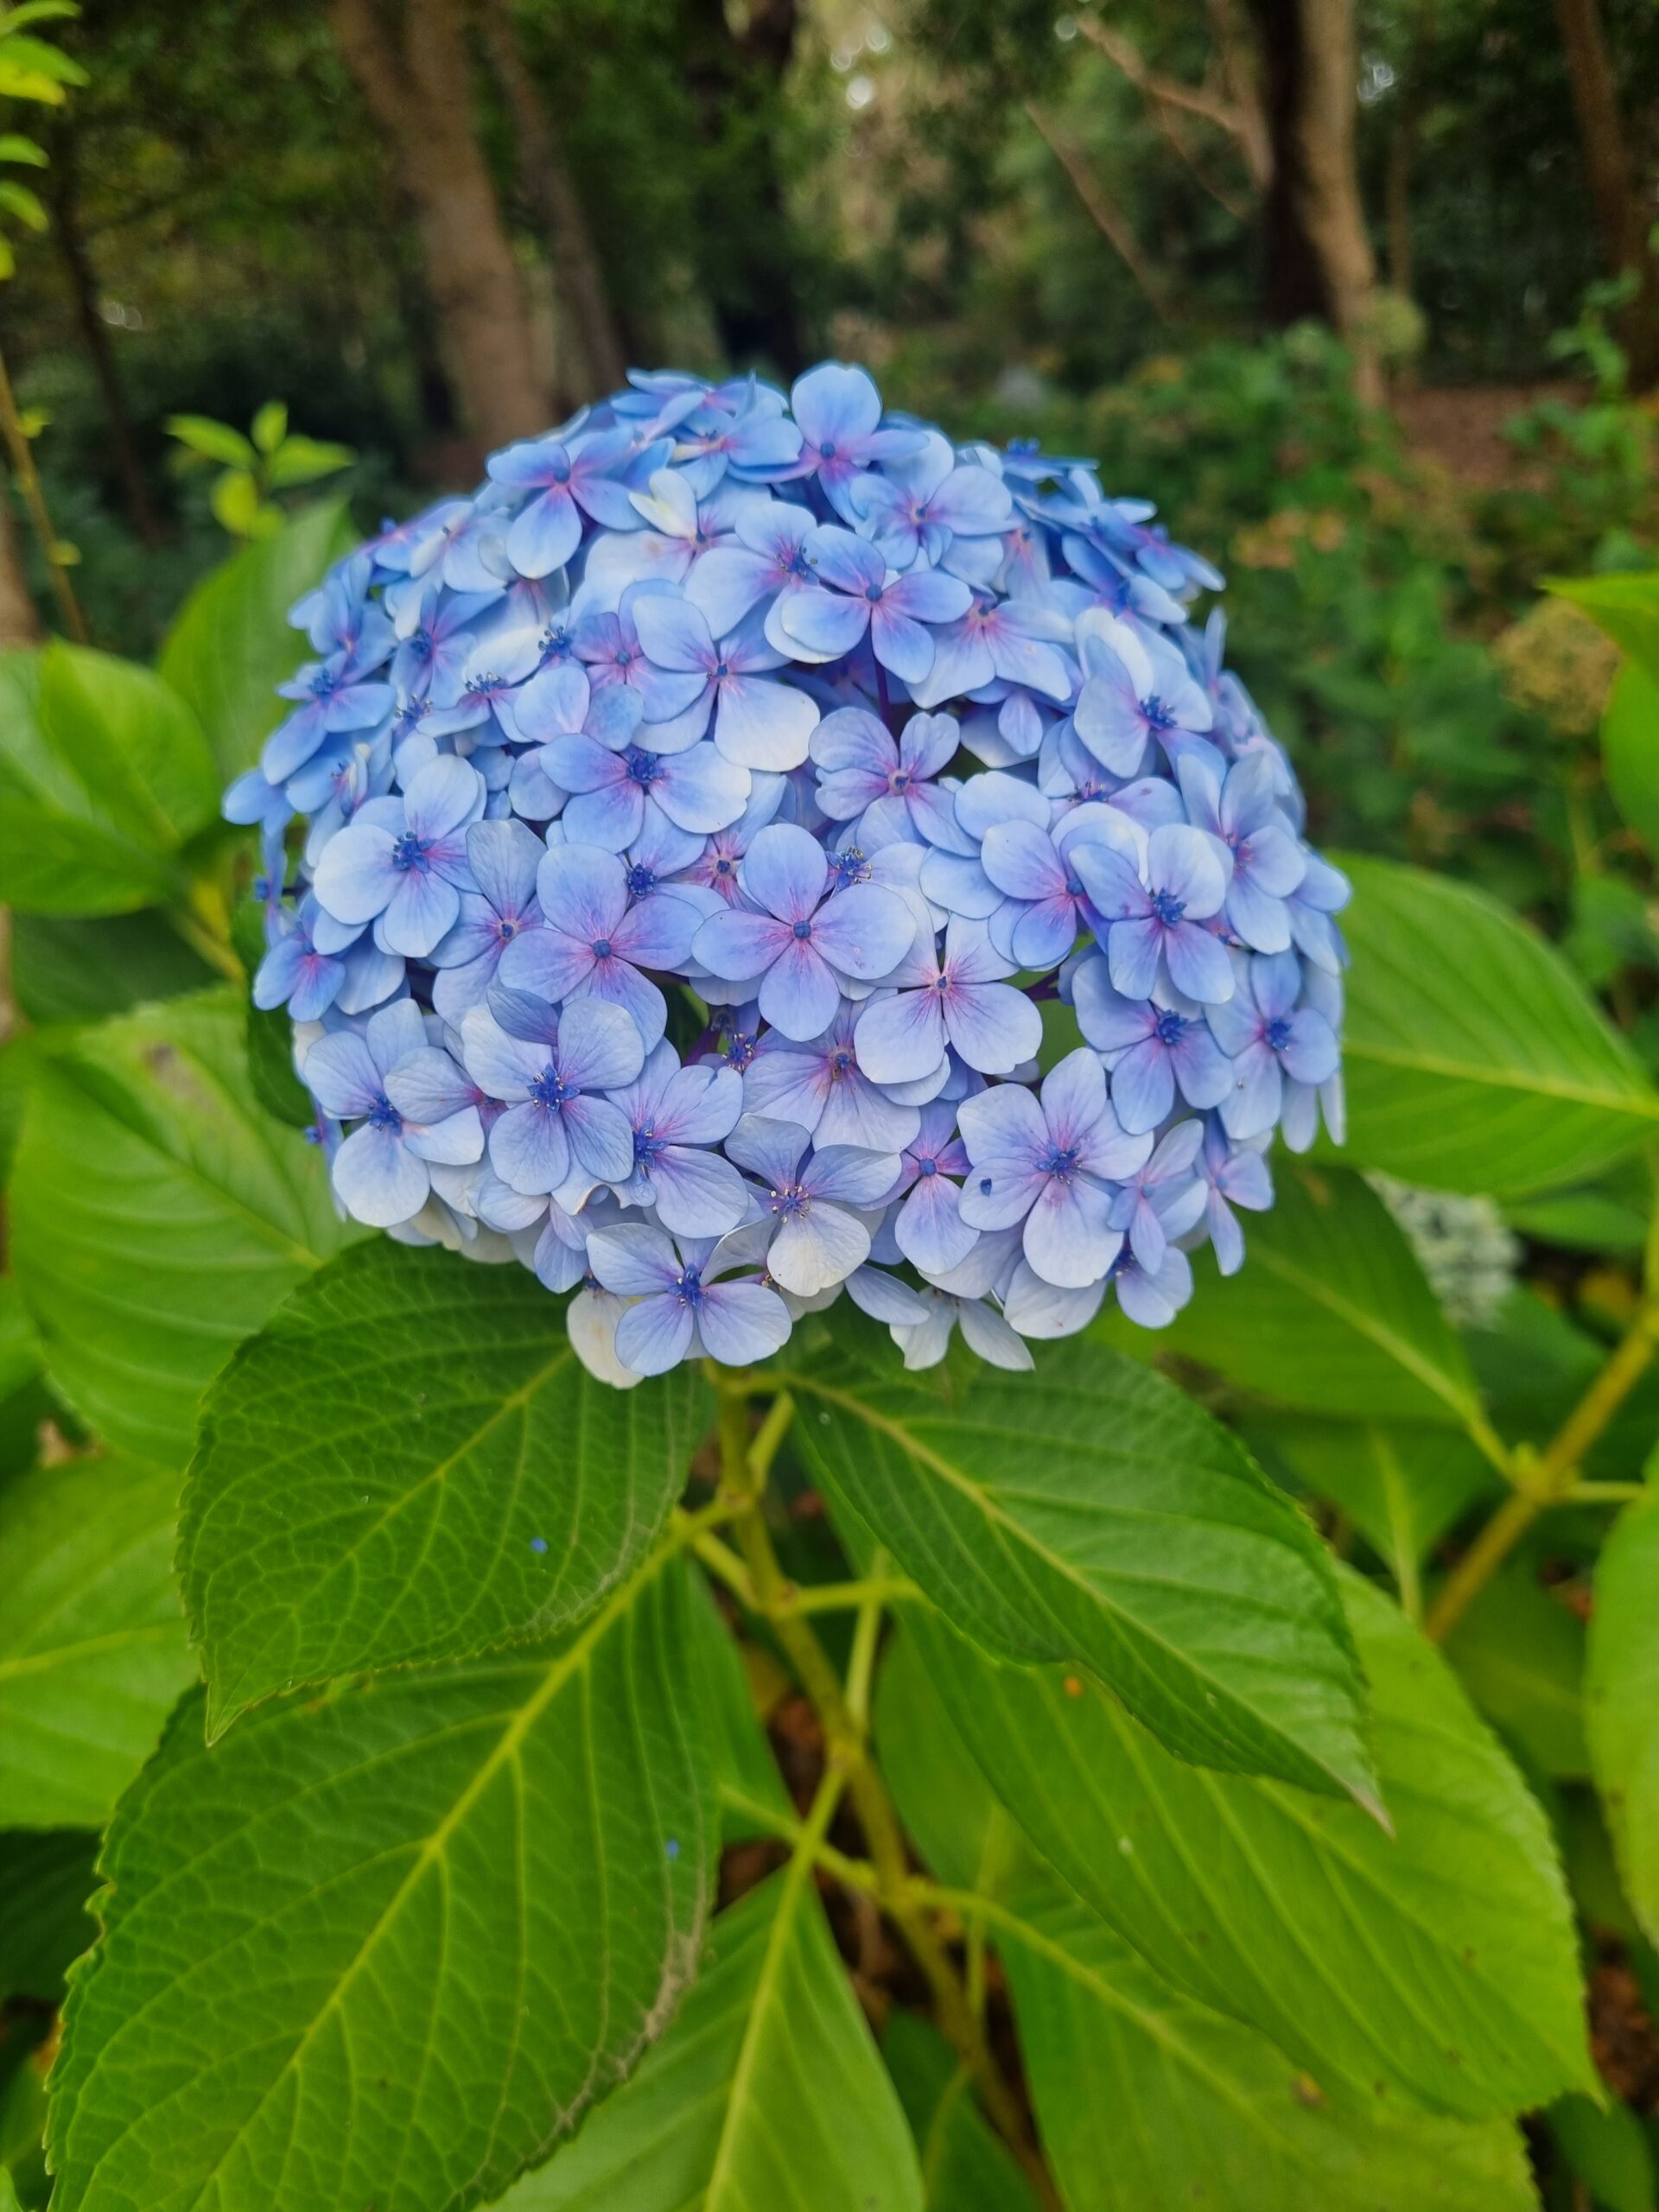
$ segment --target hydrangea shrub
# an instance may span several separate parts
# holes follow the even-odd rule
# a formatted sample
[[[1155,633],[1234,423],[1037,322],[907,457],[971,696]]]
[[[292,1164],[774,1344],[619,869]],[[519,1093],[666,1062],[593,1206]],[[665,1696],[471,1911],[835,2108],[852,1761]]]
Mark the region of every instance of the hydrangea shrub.
[[[799,1315],[847,1295],[887,1325],[912,1369],[938,1361],[956,1325],[983,1360],[1028,1367],[1027,1342],[1081,1330],[1110,1294],[1141,1325],[1166,1324],[1192,1294],[1189,1251],[1207,1239],[1224,1274],[1243,1262],[1238,1210],[1268,1206],[1271,1141],[1306,1149],[1321,1115],[1339,1136],[1343,876],[1306,845],[1296,779],[1225,657],[1219,575],[1080,459],[966,445],[883,405],[863,369],[826,362],[782,393],[760,382],[649,373],[549,435],[496,454],[475,496],[446,500],[353,552],[294,612],[315,655],[283,689],[293,705],[226,805],[264,832],[270,948],[253,985],[261,1007],[286,1007],[340,1205],[398,1238],[522,1263],[569,1302],[570,1338],[593,1371],[624,1385],[698,1354],[739,1367],[777,1351]]]

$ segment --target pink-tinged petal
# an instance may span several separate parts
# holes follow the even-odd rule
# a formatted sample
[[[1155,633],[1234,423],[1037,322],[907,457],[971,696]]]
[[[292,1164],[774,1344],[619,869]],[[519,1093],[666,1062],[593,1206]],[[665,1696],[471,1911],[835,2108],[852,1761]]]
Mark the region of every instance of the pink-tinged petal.
[[[385,950],[409,957],[426,957],[448,932],[459,916],[460,899],[455,888],[441,876],[416,868],[403,871],[378,925],[378,936]]]
[[[767,1271],[785,1289],[810,1298],[839,1283],[868,1259],[870,1249],[869,1233],[855,1215],[823,1201],[815,1201],[804,1212],[785,1218],[767,1251]]]
[[[363,1039],[353,1032],[342,1031],[321,1039],[305,1056],[303,1080],[325,1111],[338,1119],[353,1119],[372,1113],[382,1095],[383,1080]]]
[[[410,1154],[395,1130],[367,1122],[347,1137],[334,1157],[332,1170],[333,1187],[352,1217],[371,1227],[393,1228],[412,1219],[425,1203],[431,1185],[426,1166]]]
[[[944,1022],[951,1044],[964,1064],[983,1074],[1004,1075],[1036,1056],[1043,1041],[1040,1010],[1021,991],[1002,982],[954,988],[944,995]]]
[[[750,770],[732,761],[712,745],[698,744],[684,752],[663,758],[651,794],[670,822],[680,830],[702,836],[729,827],[739,819],[752,794]]]
[[[904,991],[868,1003],[860,1016],[854,1037],[860,1069],[875,1084],[900,1084],[920,1081],[938,1067],[945,1054],[944,1023],[938,990]]]
[[[569,1146],[560,1114],[533,1102],[512,1106],[493,1123],[489,1138],[489,1158],[495,1171],[511,1188],[524,1195],[541,1195],[560,1189],[570,1173]]]
[[[560,1071],[566,1084],[582,1091],[615,1090],[635,1080],[644,1065],[645,1049],[637,1029],[626,1012],[602,1001],[580,1000],[565,1008],[559,1020],[558,1052]]]
[[[804,435],[818,449],[861,442],[875,430],[882,412],[879,391],[868,373],[861,368],[828,361],[803,374],[791,386],[791,410]]]
[[[1197,923],[1184,922],[1166,935],[1164,950],[1172,982],[1185,996],[1206,1005],[1224,1002],[1234,994],[1235,980],[1232,968],[1222,943]]]
[[[935,569],[916,569],[890,583],[883,595],[882,609],[918,623],[938,625],[953,623],[966,614],[972,603],[972,592],[961,580]]]
[[[1021,912],[1017,906],[1011,907],[1012,925],[1006,936],[1014,963],[1024,969],[1046,969],[1055,968],[1071,952],[1077,940],[1078,927],[1076,906],[1071,897],[1064,895],[1038,902]]]
[[[639,837],[645,819],[645,797],[640,786],[625,775],[605,787],[588,791],[570,799],[563,816],[568,836],[580,842],[620,854]]]
[[[741,1077],[743,1110],[770,1119],[792,1122],[810,1133],[817,1130],[830,1093],[831,1077],[827,1056],[814,1039],[807,1051],[787,1050],[767,1039]]]
[[[708,624],[701,612],[683,600],[665,594],[652,593],[640,595],[632,602],[632,616],[641,647],[649,659],[661,670],[671,672],[696,672],[706,677],[712,671],[719,658]]]
[[[840,1003],[840,987],[835,974],[810,943],[790,938],[764,976],[757,996],[761,1015],[790,1039],[804,1042],[817,1035],[834,1017]]]
[[[1040,1093],[1041,1108],[1052,1141],[1063,1147],[1077,1145],[1106,1110],[1107,1086],[1105,1072],[1096,1054],[1081,1046],[1065,1056],[1044,1079]]]
[[[1227,886],[1227,874],[1215,845],[1204,833],[1185,824],[1166,823],[1152,830],[1148,842],[1147,880],[1154,890],[1161,890],[1180,901],[1189,918],[1200,919],[1217,913],[1222,906]]]
[[[817,702],[795,686],[754,677],[733,677],[720,683],[713,738],[722,756],[745,768],[783,773],[800,766],[808,757],[811,735],[820,716]]]
[[[984,836],[980,861],[988,877],[1009,896],[1026,901],[1038,901],[1065,893],[1067,874],[1049,834],[1031,823],[1015,820],[995,823]]]
[[[777,1294],[760,1283],[742,1281],[715,1286],[708,1291],[699,1314],[698,1331],[705,1350],[711,1357],[728,1366],[746,1366],[771,1356],[787,1340],[791,1327],[789,1311]]]
[[[979,1232],[962,1221],[958,1187],[943,1174],[920,1176],[899,1211],[893,1227],[898,1249],[918,1268],[928,1274],[944,1274],[966,1259],[978,1241]]]
[[[1109,1224],[1110,1202],[1106,1193],[1090,1184],[1051,1176],[1026,1220],[1022,1241],[1025,1257],[1042,1281],[1059,1288],[1084,1288],[1102,1279],[1122,1248],[1122,1237]]]
[[[792,645],[807,657],[824,660],[838,659],[855,646],[869,626],[871,604],[862,597],[848,597],[817,586],[810,586],[781,598],[777,607],[778,622]]]
[[[791,940],[790,925],[769,914],[732,909],[700,925],[693,941],[692,954],[699,966],[725,981],[741,982],[760,975],[777,960]]]
[[[1112,1071],[1110,1087],[1111,1099],[1123,1129],[1136,1134],[1152,1131],[1167,1116],[1173,1103],[1175,1086],[1170,1052],[1154,1035],[1125,1051]]]
[[[927,500],[928,518],[959,535],[982,535],[1004,530],[1012,519],[1013,503],[1006,485],[988,469],[977,465],[956,466]]]
[[[812,943],[825,960],[843,974],[868,982],[891,974],[910,949],[918,931],[917,914],[901,896],[875,883],[860,883],[828,899],[812,919]]]
[[[607,1289],[626,1297],[651,1297],[676,1287],[681,1271],[679,1260],[670,1240],[660,1229],[651,1224],[629,1223],[605,1226],[590,1233],[586,1248],[594,1274]]]
[[[894,610],[885,598],[873,608],[870,628],[872,647],[878,662],[912,688],[922,685],[934,661],[934,633],[901,612]]]
[[[671,887],[649,895],[631,908],[612,931],[608,940],[617,958],[641,967],[662,969],[678,969],[690,957],[692,943],[704,917],[703,909],[690,898],[680,898]]]
[[[690,1306],[677,1297],[664,1294],[647,1298],[624,1312],[616,1325],[615,1347],[618,1357],[639,1375],[650,1376],[666,1372],[684,1359],[691,1347],[695,1325]]]
[[[1108,933],[1107,950],[1111,983],[1122,995],[1134,999],[1148,999],[1157,980],[1160,957],[1166,935],[1157,920],[1148,918],[1113,922]]]
[[[816,766],[827,775],[850,771],[872,776],[883,790],[899,761],[899,749],[883,723],[871,712],[862,708],[843,708],[823,718],[813,733],[810,751]]]
[[[811,918],[828,879],[828,863],[819,842],[796,823],[773,823],[755,836],[741,864],[740,875],[744,892],[779,919],[791,925]]]
[[[748,1209],[746,1185],[734,1166],[716,1153],[672,1144],[664,1147],[649,1164],[648,1178],[658,1219],[677,1236],[718,1236],[735,1227]]]

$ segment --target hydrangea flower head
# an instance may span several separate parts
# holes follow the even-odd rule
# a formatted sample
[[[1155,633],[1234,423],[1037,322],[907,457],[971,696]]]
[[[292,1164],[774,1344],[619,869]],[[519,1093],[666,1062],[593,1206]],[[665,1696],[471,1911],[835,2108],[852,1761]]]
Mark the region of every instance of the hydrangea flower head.
[[[864,369],[829,362],[782,391],[648,372],[568,424],[493,456],[484,486],[372,539],[293,610],[313,654],[283,690],[290,708],[225,810],[260,831],[270,948],[252,985],[260,1007],[287,1007],[343,1211],[403,1240],[525,1265],[564,1305],[572,1344],[594,1373],[622,1388],[693,1356],[742,1366],[777,1352],[799,1319],[847,1294],[915,1369],[938,1360],[957,1328],[976,1355],[1012,1370],[1030,1364],[1027,1342],[1084,1328],[1111,1296],[1134,1321],[1160,1326],[1193,1294],[1189,1252],[1207,1241],[1225,1274],[1244,1263],[1243,1211],[1271,1205],[1270,1146],[1341,1131],[1342,875],[1306,845],[1294,775],[1225,659],[1217,571],[1169,538],[1147,501],[1109,496],[1088,461],[970,444],[888,410]]]

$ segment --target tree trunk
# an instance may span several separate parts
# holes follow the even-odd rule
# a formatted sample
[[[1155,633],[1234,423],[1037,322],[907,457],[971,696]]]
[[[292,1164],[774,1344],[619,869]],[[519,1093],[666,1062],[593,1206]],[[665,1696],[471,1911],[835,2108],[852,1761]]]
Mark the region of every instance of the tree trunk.
[[[1638,290],[1621,319],[1621,335],[1629,357],[1632,384],[1643,389],[1659,378],[1659,268],[1646,240],[1651,218],[1637,191],[1598,0],[1555,0],[1589,192],[1605,258],[1614,275],[1630,271],[1637,276]]]
[[[545,425],[551,404],[536,370],[531,316],[498,199],[473,123],[470,60],[456,0],[399,0],[383,15],[373,0],[329,0],[330,16],[346,62],[385,143],[401,188],[412,207],[450,378],[471,432],[486,448],[532,435]]]
[[[792,58],[797,0],[753,0],[741,36],[731,30],[723,0],[684,0],[686,77],[706,154],[698,215],[709,253],[702,273],[725,352],[734,366],[760,358],[791,378],[805,366],[807,358],[775,128],[782,82]]]
[[[540,226],[553,270],[562,345],[568,332],[574,337],[578,398],[594,399],[617,388],[626,378],[626,358],[586,218],[563,146],[551,124],[546,105],[526,62],[510,0],[485,0],[483,26],[490,58],[509,111],[517,143],[522,190]]]
[[[1370,404],[1381,401],[1381,380],[1372,329],[1376,268],[1359,194],[1355,147],[1357,54],[1353,0],[1251,0],[1263,51],[1266,110],[1274,150],[1273,175],[1264,208],[1266,302],[1270,314],[1282,324],[1312,315],[1330,323],[1354,353],[1356,391]]]
[[[8,486],[0,480],[0,648],[37,645],[43,637],[43,626],[27,581],[22,563],[21,539]]]
[[[102,397],[113,461],[133,528],[142,543],[151,549],[160,543],[161,532],[138,456],[131,421],[107,327],[99,307],[99,288],[79,219],[78,146],[73,127],[67,124],[55,134],[49,176],[56,239],[69,282],[77,321]]]

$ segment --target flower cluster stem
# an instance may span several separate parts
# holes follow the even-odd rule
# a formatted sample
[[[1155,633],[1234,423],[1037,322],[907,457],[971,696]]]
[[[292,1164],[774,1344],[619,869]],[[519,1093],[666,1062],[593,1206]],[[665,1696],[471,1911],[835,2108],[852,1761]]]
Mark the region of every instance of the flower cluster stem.
[[[766,1524],[763,1501],[766,1475],[793,1412],[786,1395],[775,1400],[751,1440],[748,1393],[721,1388],[719,1421],[722,1491],[743,1504],[731,1524],[757,1608],[769,1622],[820,1722],[830,1764],[845,1774],[848,1792],[869,1848],[873,1893],[905,1941],[931,1992],[938,2024],[969,2072],[988,2115],[1021,2165],[1044,2206],[1058,2212],[1058,2200],[1020,2106],[994,2057],[965,1985],[927,1908],[918,1900],[901,1827],[885,1782],[868,1751],[868,1709],[881,1613],[883,1575],[873,1573],[859,1608],[848,1684],[844,1685],[813,1628],[794,1603]]]

